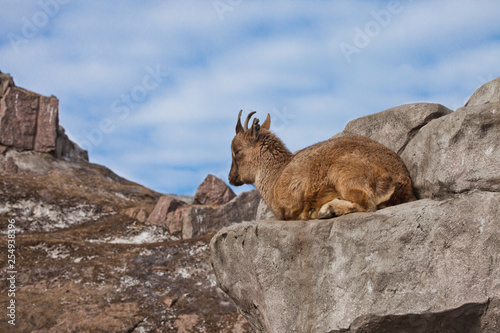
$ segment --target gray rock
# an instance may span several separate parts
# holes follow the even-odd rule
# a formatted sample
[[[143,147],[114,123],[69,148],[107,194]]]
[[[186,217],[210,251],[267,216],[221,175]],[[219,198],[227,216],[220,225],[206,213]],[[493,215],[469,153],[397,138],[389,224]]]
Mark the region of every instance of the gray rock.
[[[392,333],[413,332],[417,333],[424,332],[435,332],[452,333],[461,332],[465,333],[486,332],[493,333],[498,331],[500,322],[496,321],[500,318],[494,313],[500,309],[497,303],[500,299],[493,299],[484,303],[476,303],[466,304],[456,309],[446,311],[431,313],[427,313],[423,315],[410,314],[404,315],[393,315],[383,316],[369,315],[360,317],[355,320],[348,330],[334,330],[329,333],[362,333],[377,332]],[[495,306],[490,306],[490,304],[496,304]]]
[[[475,91],[473,95],[469,99],[465,105],[466,106],[475,106],[488,103],[493,103],[500,102],[500,77],[485,84]]]
[[[15,168],[13,169],[11,166],[10,170],[17,170],[22,173],[29,174],[45,175],[57,170],[68,170],[74,167],[75,168],[85,167],[85,164],[77,164],[56,158],[50,154],[36,152],[32,150],[24,151],[19,151],[15,149],[7,149],[0,157],[0,173],[15,174],[9,171],[8,163]]]
[[[368,137],[383,144],[395,152],[399,154],[404,150],[407,145],[421,128],[433,120],[439,118],[452,112],[453,111],[439,104],[425,103],[417,103],[413,104],[408,104],[392,108],[381,112],[366,116],[353,120],[346,125],[343,134],[356,134]]]
[[[167,223],[169,230],[173,235],[179,235],[184,239],[188,239],[204,235],[215,232],[228,225],[245,221],[253,221],[255,218],[260,199],[259,193],[255,190],[254,191],[244,192],[239,195],[229,202],[223,205],[215,207],[207,205],[187,205],[180,208],[174,212],[168,214]]]
[[[479,189],[487,191],[500,191],[500,102],[464,107],[448,115],[435,120],[423,127],[409,143],[401,156],[410,173],[417,196],[421,198],[443,198],[458,193],[474,189]]]
[[[500,105],[496,80],[487,84],[476,92],[466,106],[454,112],[435,104],[406,105],[350,122],[343,133],[361,134],[381,142],[400,154],[409,170],[418,196],[424,199],[370,213],[356,213],[325,221],[260,221],[235,225],[221,230],[211,241],[212,261],[219,287],[229,295],[257,332],[350,332],[355,333],[388,332],[500,332],[500,146]]]
[[[89,160],[88,151],[82,149],[75,143],[69,139],[65,133],[65,129],[59,125],[57,131],[56,147],[55,152],[55,156],[59,159],[63,159],[67,161],[80,162],[88,162]]]
[[[281,221],[244,223],[222,229],[211,241],[212,261],[219,287],[229,295],[257,332],[499,332],[500,258],[500,193],[475,191],[441,202],[426,199],[388,208],[369,214],[357,213],[325,221]],[[441,325],[451,323],[448,328]]]
[[[256,216],[256,220],[269,220],[276,219],[275,215],[274,214],[269,208],[265,201],[262,199],[261,199],[258,206]]]

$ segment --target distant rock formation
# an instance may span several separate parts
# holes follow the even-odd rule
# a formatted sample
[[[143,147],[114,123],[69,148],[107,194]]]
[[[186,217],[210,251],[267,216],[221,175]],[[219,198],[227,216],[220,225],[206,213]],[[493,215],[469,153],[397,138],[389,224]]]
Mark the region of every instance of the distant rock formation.
[[[17,87],[8,75],[0,74],[0,137],[0,253],[8,253],[7,230],[10,223],[15,224],[16,269],[16,331],[24,332],[252,332],[251,328],[227,296],[218,289],[210,262],[209,242],[212,235],[229,221],[253,220],[260,196],[255,191],[232,198],[221,179],[211,179],[203,191],[208,201],[194,205],[192,197],[171,194],[166,196],[120,177],[106,167],[88,162],[87,153],[68,139],[58,121],[57,98],[39,95]],[[7,269],[0,272],[0,289],[8,290]],[[0,307],[7,309],[11,297],[0,297]],[[1,316],[0,327],[8,327],[9,316]]]
[[[236,195],[232,190],[225,182],[213,175],[209,174],[205,179],[200,185],[197,190],[194,197],[194,204],[211,205],[219,205],[224,204],[232,200]]]
[[[366,135],[385,144],[400,155],[409,169],[419,200],[369,213],[357,213],[328,220],[312,221],[260,221],[238,224],[223,229],[211,240],[212,262],[220,288],[229,295],[257,332],[349,332],[353,333],[384,332],[463,332],[500,333],[500,77],[486,84],[475,92],[465,106],[453,112],[441,105],[421,103],[405,105],[352,121],[346,127],[345,132]]]
[[[69,140],[64,130],[59,124],[59,119],[58,100],[55,96],[48,97],[40,95],[16,86],[11,76],[0,72],[0,154],[9,148],[27,151],[33,151],[45,153],[52,153],[58,158],[74,160],[84,160],[88,161],[88,153]]]
[[[193,204],[187,204],[168,195],[161,197],[147,221],[147,224],[152,225],[165,226],[169,229],[170,234],[184,239],[188,239],[212,233],[217,231],[223,227],[235,223],[246,221],[252,221],[256,219],[258,209],[261,198],[257,191],[244,192],[237,196],[234,193],[222,180],[212,175],[208,175],[206,179],[199,186],[195,196]],[[204,201],[204,205],[199,203]]]

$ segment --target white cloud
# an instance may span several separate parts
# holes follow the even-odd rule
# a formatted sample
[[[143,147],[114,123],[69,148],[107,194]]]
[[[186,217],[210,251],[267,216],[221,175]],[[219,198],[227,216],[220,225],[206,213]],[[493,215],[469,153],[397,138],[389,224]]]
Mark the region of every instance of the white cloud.
[[[499,75],[500,39],[496,32],[500,30],[500,7],[492,0],[482,2],[441,0],[437,1],[399,1],[399,13],[392,14],[387,25],[375,17],[389,11],[388,2],[352,1],[293,2],[283,0],[227,2],[232,8],[219,13],[213,2],[172,2],[154,1],[143,3],[124,1],[119,4],[100,1],[68,2],[16,53],[5,34],[0,42],[1,70],[12,74],[18,85],[48,95],[53,94],[60,98],[61,123],[77,142],[91,146],[91,159],[112,168],[121,174],[162,192],[192,193],[207,173],[214,173],[225,180],[230,167],[230,147],[238,110],[257,110],[260,120],[271,112],[274,129],[292,151],[327,138],[340,131],[349,120],[405,103],[421,101],[441,103],[451,108],[458,108],[480,84]],[[8,10],[1,10],[0,30],[21,33],[23,17],[31,18],[41,7],[37,1],[19,3],[10,1]],[[355,44],[356,32],[368,28],[373,28],[370,39],[348,62],[340,47],[341,43]],[[159,66],[169,72],[153,89],[142,89],[149,69]],[[146,95],[127,106],[123,98],[135,92]],[[112,131],[102,131],[102,121],[112,126]]]

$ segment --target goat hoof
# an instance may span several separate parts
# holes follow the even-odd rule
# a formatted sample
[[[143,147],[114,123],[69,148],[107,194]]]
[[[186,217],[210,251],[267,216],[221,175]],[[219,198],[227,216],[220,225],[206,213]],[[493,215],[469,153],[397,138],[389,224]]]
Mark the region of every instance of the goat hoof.
[[[336,217],[336,215],[333,210],[332,207],[328,207],[327,209],[321,209],[318,214],[318,219],[327,219],[331,218]]]

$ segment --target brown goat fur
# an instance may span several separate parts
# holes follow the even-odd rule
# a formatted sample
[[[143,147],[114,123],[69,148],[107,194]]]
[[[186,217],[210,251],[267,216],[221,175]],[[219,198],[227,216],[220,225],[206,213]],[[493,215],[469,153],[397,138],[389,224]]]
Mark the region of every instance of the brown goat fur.
[[[379,208],[415,200],[409,175],[404,163],[397,154],[381,144],[366,137],[355,135],[349,135],[327,140],[298,151],[292,154],[278,137],[270,131],[270,114],[260,127],[258,119],[254,119],[252,127],[248,130],[248,123],[254,112],[248,114],[244,128],[241,124],[241,110],[236,128],[236,133],[231,146],[233,160],[228,182],[233,185],[254,184],[265,201],[279,220],[329,218],[355,212],[372,212]]]

